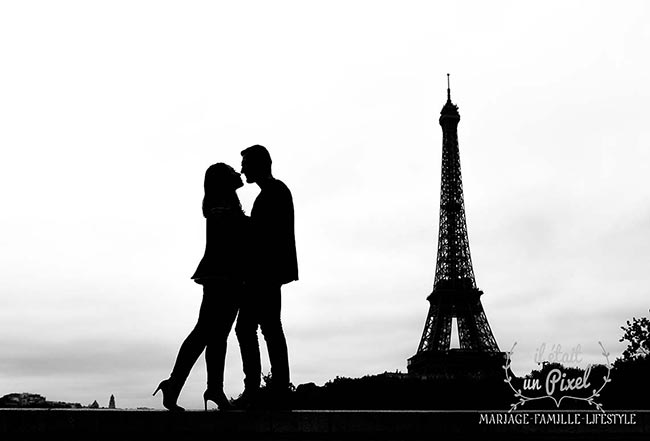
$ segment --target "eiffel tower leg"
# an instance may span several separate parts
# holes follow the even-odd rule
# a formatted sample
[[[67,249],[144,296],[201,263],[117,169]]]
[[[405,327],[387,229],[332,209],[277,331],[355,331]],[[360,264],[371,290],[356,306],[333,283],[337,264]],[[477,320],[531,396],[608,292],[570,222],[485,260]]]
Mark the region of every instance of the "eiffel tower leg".
[[[470,350],[479,350],[480,345],[479,336],[474,321],[474,317],[472,305],[467,303],[457,304],[457,319],[460,345],[461,349]]]
[[[437,351],[445,351],[449,349],[451,337],[452,312],[448,305],[442,305],[439,310],[436,330],[433,341],[435,345],[433,349]]]
[[[436,322],[438,318],[438,309],[437,305],[432,303],[430,306],[422,336],[418,349],[418,353],[430,350],[432,346],[433,339],[433,335],[435,330]]]
[[[459,344],[461,349],[472,349],[472,340],[470,331],[468,327],[468,321],[466,315],[466,311],[462,311],[464,313],[458,314],[457,319],[458,330],[459,340]]]
[[[484,311],[481,304],[479,302],[477,310],[475,313],[474,322],[477,329],[477,335],[481,344],[481,350],[492,352],[498,352],[499,350],[497,343],[488,322]]]

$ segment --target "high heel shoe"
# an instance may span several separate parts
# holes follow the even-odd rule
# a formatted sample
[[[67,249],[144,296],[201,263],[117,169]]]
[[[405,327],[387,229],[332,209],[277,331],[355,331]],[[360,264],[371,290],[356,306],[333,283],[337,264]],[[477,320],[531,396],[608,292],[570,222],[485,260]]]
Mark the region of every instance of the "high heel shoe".
[[[182,407],[177,405],[177,401],[180,391],[171,379],[166,379],[161,382],[156,389],[153,394],[154,397],[158,391],[162,391],[163,397],[163,406],[171,411],[182,411],[186,410]]]
[[[220,411],[229,410],[233,408],[232,404],[229,401],[223,391],[216,391],[206,390],[203,395],[205,412],[207,409],[207,402],[212,401],[217,405]]]

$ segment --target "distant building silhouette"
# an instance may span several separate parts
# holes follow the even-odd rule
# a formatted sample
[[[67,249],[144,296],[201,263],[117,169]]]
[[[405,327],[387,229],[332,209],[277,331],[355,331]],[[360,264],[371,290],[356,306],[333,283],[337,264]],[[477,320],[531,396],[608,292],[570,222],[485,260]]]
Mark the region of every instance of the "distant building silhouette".
[[[94,399],[93,403],[91,403],[88,407],[88,408],[95,409],[99,409],[100,406],[99,405],[97,401],[95,400]]]
[[[35,407],[40,406],[45,407],[46,400],[44,396],[38,394],[26,393],[11,393],[0,397],[0,407]]]
[[[109,401],[108,409],[114,409],[116,408],[115,399],[114,395],[111,395]]]
[[[477,288],[469,249],[460,163],[457,128],[460,118],[457,106],[451,102],[450,89],[448,81],[447,100],[442,109],[439,120],[443,134],[439,229],[437,261],[433,291],[427,298],[430,307],[417,353],[408,360],[408,373],[427,376],[455,377],[462,376],[481,377],[500,372],[498,368],[503,364],[504,353],[500,352],[479,298],[484,293]],[[459,349],[451,349],[451,337],[454,320],[457,324]]]
[[[10,393],[0,398],[0,408],[10,408],[14,407],[19,408],[82,408],[81,404],[77,403],[70,403],[59,401],[49,401],[42,395],[30,393]]]

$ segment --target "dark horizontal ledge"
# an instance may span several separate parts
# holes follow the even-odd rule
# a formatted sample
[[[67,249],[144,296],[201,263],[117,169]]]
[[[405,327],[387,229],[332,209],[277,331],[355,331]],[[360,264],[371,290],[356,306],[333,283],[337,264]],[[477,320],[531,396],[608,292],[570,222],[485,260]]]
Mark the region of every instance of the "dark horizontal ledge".
[[[509,412],[505,411],[346,411],[329,410],[203,412],[199,411],[173,412],[153,410],[25,409],[0,409],[0,439],[22,439],[110,440],[118,441],[160,438],[169,439],[269,440],[284,439],[302,440],[377,439],[432,440],[467,439],[473,436],[493,434],[502,439],[566,439],[619,439],[623,440],[650,439],[650,410],[630,411],[551,411]]]

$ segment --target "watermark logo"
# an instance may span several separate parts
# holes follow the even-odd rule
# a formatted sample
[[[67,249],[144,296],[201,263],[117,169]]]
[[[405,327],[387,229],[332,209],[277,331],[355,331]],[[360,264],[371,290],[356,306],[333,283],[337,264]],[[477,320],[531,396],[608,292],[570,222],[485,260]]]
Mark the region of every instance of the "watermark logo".
[[[609,360],[609,354],[600,341],[599,344],[606,362],[604,365],[595,365],[588,364],[584,369],[577,366],[582,360],[582,347],[578,345],[565,351],[560,344],[549,345],[543,344],[535,350],[534,361],[543,368],[539,371],[534,371],[523,378],[515,378],[510,368],[516,342],[508,353],[504,367],[505,381],[512,390],[517,401],[511,405],[509,413],[529,402],[551,399],[558,409],[563,401],[575,400],[585,402],[604,413],[602,406],[597,400],[605,386],[610,382],[610,374],[612,366]]]

